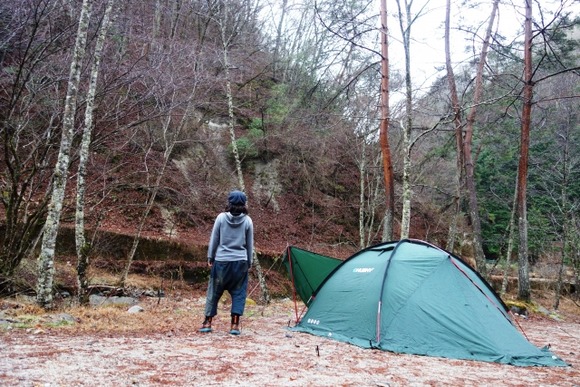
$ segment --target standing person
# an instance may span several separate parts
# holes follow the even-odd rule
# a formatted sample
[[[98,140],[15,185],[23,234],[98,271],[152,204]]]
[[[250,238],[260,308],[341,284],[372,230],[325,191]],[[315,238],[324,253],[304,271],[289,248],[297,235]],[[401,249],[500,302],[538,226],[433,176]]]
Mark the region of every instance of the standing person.
[[[235,190],[228,194],[228,201],[225,211],[219,214],[215,220],[208,248],[208,261],[211,271],[207,292],[205,311],[205,318],[199,331],[206,333],[212,331],[212,319],[217,313],[217,304],[226,289],[230,294],[232,299],[231,312],[231,328],[229,333],[233,335],[240,335],[240,318],[243,314],[246,301],[248,278],[248,272],[252,265],[253,249],[253,223],[248,214],[246,203],[247,199],[243,192]]]

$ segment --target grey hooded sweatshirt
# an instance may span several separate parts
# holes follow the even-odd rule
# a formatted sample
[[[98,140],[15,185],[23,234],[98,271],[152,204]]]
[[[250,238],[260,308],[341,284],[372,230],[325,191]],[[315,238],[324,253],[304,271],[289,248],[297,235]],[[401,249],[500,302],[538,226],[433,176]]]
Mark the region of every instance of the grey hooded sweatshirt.
[[[252,265],[253,249],[254,240],[253,239],[253,223],[250,217],[246,214],[233,215],[228,212],[222,212],[216,218],[211,235],[208,250],[208,261],[213,264],[214,260],[221,261],[236,261],[247,260],[249,269]]]

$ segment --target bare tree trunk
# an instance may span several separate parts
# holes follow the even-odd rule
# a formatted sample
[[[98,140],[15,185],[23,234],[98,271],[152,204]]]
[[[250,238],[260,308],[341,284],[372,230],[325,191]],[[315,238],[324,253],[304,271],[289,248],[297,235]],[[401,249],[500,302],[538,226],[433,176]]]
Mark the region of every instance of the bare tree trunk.
[[[17,43],[20,47],[44,47],[40,50],[32,49],[13,51],[14,56],[8,54],[12,49],[2,49],[0,55],[2,94],[0,105],[0,147],[2,151],[2,161],[0,165],[0,205],[3,209],[2,214],[2,233],[0,233],[0,292],[11,292],[14,281],[14,273],[24,258],[36,254],[35,247],[42,237],[42,227],[46,220],[46,211],[51,198],[51,185],[41,187],[42,183],[52,178],[53,172],[49,163],[52,153],[54,132],[57,124],[62,118],[62,112],[57,101],[44,100],[48,94],[32,92],[38,83],[52,78],[47,82],[51,91],[58,91],[62,75],[44,76],[54,68],[59,72],[67,70],[54,65],[54,60],[49,52],[59,55],[58,50],[64,50],[61,39],[46,40],[51,36],[52,24],[46,20],[50,17],[61,17],[51,12],[47,12],[47,5],[40,2],[19,3],[11,2],[0,13],[8,15],[19,7],[23,7],[21,15],[11,15],[15,23],[10,22],[2,15],[3,31],[13,30],[23,32]],[[12,40],[2,32],[2,47],[11,46]],[[63,39],[70,34],[74,36],[75,30],[62,35]],[[34,15],[34,20],[30,20],[31,11]],[[64,14],[64,6],[60,11]]]
[[[219,25],[222,39],[223,56],[226,80],[226,96],[228,105],[229,127],[232,150],[234,157],[239,186],[240,190],[245,192],[245,187],[242,169],[242,165],[237,145],[237,141],[235,133],[235,122],[233,98],[231,87],[230,72],[230,66],[228,52],[233,36],[226,36],[226,26],[228,26],[228,9],[223,12],[223,19],[219,21]],[[253,255],[253,265],[256,269],[259,283],[261,290],[261,300],[267,305],[270,301],[270,296],[263,271],[255,249]]]
[[[359,163],[359,246],[362,250],[365,246],[365,219],[364,215],[365,203],[365,185],[366,163],[366,141],[363,135],[362,142],[361,159]]]
[[[282,34],[285,16],[286,16],[288,0],[282,0],[282,4],[281,8],[280,19],[277,27],[276,38],[273,56],[273,67],[272,71],[274,79],[278,76],[278,71],[280,67],[279,61],[280,61],[281,44],[282,40]]]
[[[377,208],[380,201],[379,198],[382,198],[381,189],[383,186],[384,179],[382,175],[373,173],[375,183],[374,184],[374,189],[372,190],[372,194],[369,199],[369,206],[371,217],[368,222],[367,232],[365,246],[368,246],[375,239],[378,234],[379,230],[383,228],[383,234],[381,240],[385,241],[384,234],[384,228],[380,226],[385,224],[383,223],[379,224],[379,229],[375,230],[374,231],[375,220],[377,216]],[[382,162],[382,151],[379,155],[374,156],[374,162],[373,169],[378,170]],[[387,220],[383,218],[383,222]],[[388,239],[392,241],[392,237]],[[392,218],[391,221],[392,224]]]
[[[561,250],[560,261],[558,265],[558,272],[553,308],[554,310],[558,310],[560,302],[562,292],[563,282],[563,276],[565,263],[568,257],[568,252],[570,249],[568,236],[568,227],[569,229],[568,219],[564,219],[563,236],[563,244]],[[567,216],[564,217],[567,218]]]
[[[513,249],[514,242],[515,226],[515,220],[517,204],[517,180],[516,182],[516,189],[514,192],[514,196],[512,204],[512,209],[509,223],[508,228],[508,241],[505,262],[505,267],[503,275],[501,290],[502,295],[506,293],[508,284],[508,276],[510,268],[511,262],[511,257]]]
[[[468,193],[470,217],[472,224],[473,241],[475,260],[477,269],[484,278],[487,277],[487,272],[486,263],[481,232],[481,225],[475,181],[475,163],[472,152],[472,141],[477,108],[483,89],[483,73],[495,18],[497,12],[499,0],[494,0],[492,9],[477,69],[474,92],[473,102],[467,118],[467,123],[464,141],[464,155],[466,185]]]
[[[577,302],[580,298],[580,291],[577,289],[580,289],[580,223],[577,218],[575,212],[571,212],[571,228],[572,232],[571,239],[571,262],[572,268],[574,275],[574,285],[576,290],[574,293],[574,300]]]
[[[192,100],[195,93],[195,87],[189,96],[187,109],[174,133],[170,133],[172,115],[167,116],[163,125],[163,131],[164,153],[162,163],[160,167],[156,172],[155,179],[151,190],[145,203],[145,209],[142,215],[130,250],[127,257],[127,262],[119,280],[119,286],[125,288],[127,279],[135,256],[146,220],[153,207],[163,177],[178,137],[186,122],[191,113]]]
[[[375,223],[378,203],[384,202],[384,190],[383,186],[384,178],[382,174],[377,174],[369,171],[377,171],[382,161],[382,152],[379,150],[376,154],[370,153],[367,144],[367,135],[365,130],[361,137],[362,142],[360,151],[361,155],[358,164],[360,177],[359,178],[359,248],[363,249],[369,246],[375,239],[379,232],[383,231],[382,222],[376,230]],[[367,113],[369,117],[372,115]],[[374,165],[368,166],[372,163]]]
[[[388,133],[390,116],[389,105],[389,75],[388,34],[387,13],[386,0],[381,0],[381,99],[380,146],[381,144],[383,171],[385,188],[386,208],[383,224],[383,241],[389,241],[393,239],[394,203],[394,181]]]
[[[242,165],[237,146],[237,142],[234,127],[235,119],[233,111],[233,98],[231,90],[231,83],[229,77],[229,65],[227,53],[227,48],[224,48],[224,61],[226,68],[226,95],[228,102],[229,128],[231,140],[232,150],[234,157],[239,186],[240,190],[245,192],[245,187],[242,169]],[[270,297],[263,271],[255,249],[254,248],[253,257],[253,265],[256,269],[260,286],[262,292],[261,301],[267,304],[270,302]]]
[[[109,19],[113,6],[114,0],[108,0],[108,1],[96,43],[90,79],[89,89],[86,101],[85,122],[80,150],[77,180],[77,190],[75,222],[75,236],[77,259],[77,282],[78,292],[77,296],[80,304],[88,304],[88,281],[87,272],[89,265],[89,258],[88,254],[90,247],[86,242],[85,235],[85,222],[84,211],[86,186],[85,182],[86,172],[86,165],[88,161],[93,123],[93,111],[98,77],[103,48],[109,25]]]
[[[141,237],[147,219],[154,205],[159,188],[172,153],[178,139],[182,131],[193,114],[196,98],[197,86],[197,82],[194,81],[187,97],[185,110],[175,128],[173,133],[170,133],[173,119],[170,110],[180,103],[175,101],[177,90],[175,90],[169,107],[167,116],[164,121],[162,127],[164,150],[161,166],[156,171],[154,185],[148,184],[151,190],[144,204],[145,208],[141,216],[134,239],[127,257],[127,261],[124,269],[119,278],[119,286],[125,288],[127,280]],[[205,35],[209,22],[203,25],[201,34],[204,38],[197,42],[193,50],[195,59],[192,68],[197,70],[199,62],[197,58],[199,58],[204,42]],[[158,1],[155,15],[156,19],[161,17],[161,6]],[[178,16],[174,16],[172,20],[177,24]],[[147,170],[147,180],[149,184],[149,174]],[[173,25],[172,30],[176,29],[178,25]],[[178,12],[175,8],[173,11]]]
[[[161,4],[160,0],[156,0],[155,5],[154,19],[152,31],[151,36],[153,39],[157,38],[160,32],[161,26],[162,13]]]
[[[563,232],[562,239],[563,241],[561,257],[559,264],[557,282],[554,302],[553,306],[554,310],[558,310],[562,291],[564,270],[565,262],[568,261],[569,256],[568,255],[571,249],[571,231],[572,221],[571,212],[574,210],[570,210],[569,205],[567,188],[569,183],[570,155],[569,149],[570,149],[570,125],[565,127],[565,133],[561,137],[565,140],[562,149],[562,176],[560,205],[563,217]]]
[[[172,1],[172,6],[171,15],[172,17],[170,23],[170,32],[171,30],[170,37],[171,39],[175,38],[181,10],[182,3],[180,0],[178,1]]]
[[[134,236],[130,251],[127,256],[127,261],[124,268],[119,280],[119,287],[125,288],[127,284],[128,275],[134,259],[139,243],[146,220],[152,208],[155,201],[156,196],[158,189],[158,185],[163,175],[167,162],[164,162],[164,166],[161,171],[158,172],[156,180],[151,193],[149,195],[145,204],[145,210],[142,215],[138,226],[136,234]]]
[[[518,263],[518,300],[528,302],[531,298],[529,275],[528,248],[527,212],[525,209],[518,211],[519,236]],[[521,206],[527,204],[519,202]]]
[[[74,134],[74,124],[78,90],[82,63],[85,53],[86,40],[92,5],[92,0],[83,0],[71,65],[63,117],[63,123],[60,147],[52,184],[52,194],[48,209],[47,218],[44,228],[40,254],[38,260],[37,303],[46,310],[53,307],[53,292],[54,262],[56,239],[59,227],[68,173],[71,145]]]
[[[456,81],[451,60],[450,35],[450,16],[451,0],[446,0],[446,7],[445,32],[445,52],[447,77],[450,90],[453,113],[453,122],[455,131],[456,149],[457,154],[456,163],[456,188],[455,207],[450,226],[446,247],[446,250],[453,252],[457,230],[458,223],[461,215],[461,205],[463,194],[464,181],[463,168],[464,159],[463,154],[463,125],[461,115],[461,108],[457,91]]]
[[[517,189],[518,207],[519,243],[518,260],[519,264],[518,277],[518,299],[522,301],[530,301],[530,292],[528,248],[527,196],[526,198],[528,168],[529,140],[533,92],[532,51],[532,9],[531,0],[525,0],[525,13],[524,34],[525,38],[524,55],[524,79],[523,102],[521,132],[520,155],[518,169],[518,180]]]

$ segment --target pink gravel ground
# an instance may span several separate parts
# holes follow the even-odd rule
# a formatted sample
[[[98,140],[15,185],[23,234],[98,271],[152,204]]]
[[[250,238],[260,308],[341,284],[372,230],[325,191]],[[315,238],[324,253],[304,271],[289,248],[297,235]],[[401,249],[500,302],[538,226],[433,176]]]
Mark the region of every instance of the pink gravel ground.
[[[87,318],[80,317],[74,327],[47,327],[43,325],[26,329],[16,328],[0,330],[0,385],[5,386],[209,386],[213,385],[270,386],[532,386],[580,386],[580,323],[576,321],[556,321],[546,317],[516,318],[528,339],[537,346],[550,345],[553,352],[570,363],[571,367],[519,367],[490,363],[399,354],[367,349],[303,333],[290,332],[286,328],[294,316],[294,304],[288,300],[275,301],[266,307],[249,304],[242,322],[242,334],[237,337],[229,335],[228,306],[224,305],[210,334],[197,333],[205,299],[199,298],[168,301],[162,314],[155,312],[160,308],[155,299],[142,301],[143,312],[108,322],[111,329],[91,331]],[[153,324],[142,329],[123,329],[134,322]]]

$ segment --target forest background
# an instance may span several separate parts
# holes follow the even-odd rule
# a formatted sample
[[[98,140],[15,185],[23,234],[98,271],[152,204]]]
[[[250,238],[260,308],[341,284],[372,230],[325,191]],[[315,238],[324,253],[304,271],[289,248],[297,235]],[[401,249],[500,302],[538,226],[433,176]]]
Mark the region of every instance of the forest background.
[[[512,277],[535,276],[554,284],[556,309],[561,294],[578,295],[580,264],[580,218],[579,34],[578,4],[572,1],[513,2],[437,1],[408,2],[400,0],[386,2],[388,27],[379,21],[379,1],[149,0],[128,3],[111,0],[11,0],[0,3],[0,100],[1,186],[0,285],[3,294],[34,293],[40,306],[50,308],[64,289],[76,292],[82,302],[95,284],[97,269],[113,271],[123,287],[130,272],[156,269],[161,276],[186,276],[195,282],[204,283],[207,239],[216,214],[224,208],[227,191],[237,188],[246,191],[255,228],[257,257],[271,267],[289,243],[340,259],[379,241],[411,237],[429,241],[469,260],[505,293]],[[525,215],[523,219],[516,205],[518,172],[521,168],[526,85],[532,90]],[[380,126],[387,121],[394,194],[392,232],[387,233],[388,193]],[[257,268],[261,288],[279,286],[279,278]],[[525,21],[530,21],[531,76],[527,79]],[[388,75],[389,113],[385,121],[381,82]],[[524,260],[515,258],[523,225],[527,236]],[[388,30],[390,56],[381,53],[381,35]],[[469,197],[466,179],[471,167],[475,197]],[[447,51],[442,42],[453,34],[455,43]],[[466,144],[472,152],[469,162],[462,158]],[[482,265],[476,255],[479,248],[486,255]],[[381,67],[390,58],[388,74]]]

